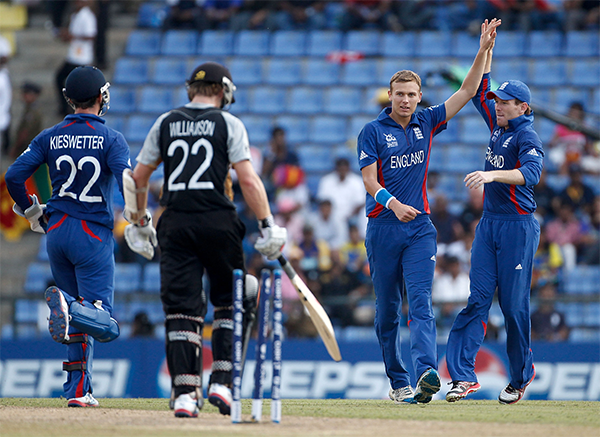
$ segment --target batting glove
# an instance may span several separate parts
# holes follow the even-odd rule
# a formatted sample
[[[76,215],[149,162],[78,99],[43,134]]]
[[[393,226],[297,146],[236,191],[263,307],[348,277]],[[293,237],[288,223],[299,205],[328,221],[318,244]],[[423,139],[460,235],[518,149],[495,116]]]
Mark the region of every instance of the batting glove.
[[[156,231],[152,224],[152,219],[148,210],[146,210],[145,216],[138,221],[139,224],[130,224],[125,227],[124,234],[125,239],[130,249],[151,261],[154,256],[154,248],[158,245]]]
[[[27,219],[30,223],[30,228],[35,232],[45,234],[45,230],[47,226],[47,220],[45,214],[46,204],[40,204],[36,195],[34,194],[29,196],[32,203],[32,205],[24,211],[15,203],[13,206],[13,211],[18,215]]]
[[[254,248],[270,260],[275,260],[281,255],[281,251],[287,240],[287,230],[284,228],[279,226],[274,223],[273,216],[268,217],[259,221],[259,225],[261,236],[257,239]]]

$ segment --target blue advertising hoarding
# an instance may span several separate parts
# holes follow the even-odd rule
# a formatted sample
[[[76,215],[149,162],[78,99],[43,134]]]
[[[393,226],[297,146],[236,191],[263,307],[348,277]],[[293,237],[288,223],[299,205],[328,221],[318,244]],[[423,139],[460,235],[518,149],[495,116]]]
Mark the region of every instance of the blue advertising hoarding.
[[[385,399],[390,387],[382,363],[380,348],[376,342],[339,342],[343,360],[336,363],[330,359],[322,343],[314,340],[289,340],[284,342],[281,390],[281,398],[324,398]],[[170,378],[166,367],[164,342],[154,339],[119,339],[111,343],[96,344],[93,368],[94,396],[99,397],[168,397],[170,393]],[[532,344],[537,376],[526,392],[525,398],[551,400],[600,400],[600,345],[596,343],[536,343]],[[62,385],[66,377],[62,369],[65,351],[63,347],[48,339],[31,341],[0,341],[0,397],[57,397],[62,395]],[[476,399],[496,399],[500,390],[508,383],[508,366],[504,343],[485,343],[477,357],[476,370],[482,389],[469,397]],[[251,395],[254,365],[253,353],[255,343],[251,343],[242,385],[242,397],[247,398]],[[442,391],[433,399],[443,399],[449,387],[446,383],[450,381],[445,362],[445,345],[439,345],[439,369],[442,380]],[[210,344],[206,343],[203,352],[204,386],[206,390],[212,359]],[[267,367],[265,396],[269,396],[271,370],[269,361]],[[408,353],[408,344],[402,344],[405,363],[412,373]],[[416,378],[412,375],[413,386]]]

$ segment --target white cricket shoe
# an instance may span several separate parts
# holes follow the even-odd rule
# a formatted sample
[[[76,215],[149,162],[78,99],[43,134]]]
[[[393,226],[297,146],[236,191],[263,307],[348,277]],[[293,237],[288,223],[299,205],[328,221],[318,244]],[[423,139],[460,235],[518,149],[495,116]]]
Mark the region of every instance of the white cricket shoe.
[[[51,286],[45,290],[45,299],[47,304],[50,309],[50,315],[48,321],[48,328],[53,340],[62,343],[69,340],[68,329],[69,331],[69,308],[61,290],[55,286]]]
[[[199,412],[198,403],[196,399],[196,392],[190,392],[192,393],[182,394],[177,397],[174,402],[174,411],[175,417],[189,418],[194,417],[198,417]]]
[[[525,386],[519,389],[515,388],[509,383],[500,393],[498,399],[499,403],[507,405],[516,403],[523,398],[526,389],[536,377],[535,366],[533,370],[533,375],[531,379],[527,382]]]
[[[208,400],[210,403],[218,408],[220,413],[224,415],[230,415],[231,413],[232,393],[230,389],[224,385],[216,383],[214,383],[209,386],[208,393]]]
[[[91,393],[87,393],[86,395],[82,397],[72,398],[68,399],[68,407],[99,407],[99,402],[93,397]]]
[[[395,389],[390,388],[389,393],[389,398],[397,404],[402,405],[413,404],[417,402],[414,399],[414,391],[410,385],[401,388]]]

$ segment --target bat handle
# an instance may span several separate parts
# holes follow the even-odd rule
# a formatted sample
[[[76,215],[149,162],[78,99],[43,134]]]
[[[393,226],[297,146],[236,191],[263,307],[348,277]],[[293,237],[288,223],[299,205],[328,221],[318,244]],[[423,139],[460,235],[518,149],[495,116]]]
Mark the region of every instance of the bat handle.
[[[291,280],[295,277],[297,276],[297,274],[295,270],[292,266],[284,256],[283,254],[278,257],[278,261],[283,269]]]

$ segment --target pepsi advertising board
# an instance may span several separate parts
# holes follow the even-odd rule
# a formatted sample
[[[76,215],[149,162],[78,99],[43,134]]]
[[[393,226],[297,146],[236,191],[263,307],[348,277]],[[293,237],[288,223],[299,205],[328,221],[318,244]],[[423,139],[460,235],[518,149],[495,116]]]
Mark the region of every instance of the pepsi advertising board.
[[[375,342],[339,342],[343,361],[335,362],[330,359],[323,344],[315,340],[288,340],[283,343],[283,359],[281,385],[281,398],[310,398],[387,399],[389,386],[382,361],[379,345]],[[109,397],[167,398],[170,394],[170,377],[166,366],[164,342],[155,339],[119,340],[110,343],[96,344],[93,371],[94,396],[98,398]],[[525,393],[525,399],[548,400],[577,400],[600,401],[600,345],[596,343],[532,343],[537,376]],[[49,339],[32,341],[0,341],[0,397],[57,397],[62,395],[62,385],[66,379],[66,373],[62,371],[65,349]],[[482,389],[468,397],[474,399],[497,399],[498,393],[509,383],[508,366],[504,343],[484,343],[477,357],[476,370]],[[254,367],[253,353],[255,344],[251,341],[242,384],[242,398],[251,398]],[[450,380],[445,361],[445,345],[438,345],[439,369],[443,388],[433,399],[444,399]],[[206,343],[203,350],[204,386],[206,391],[212,360],[210,344]],[[416,380],[410,361],[408,344],[402,344],[404,362],[411,373],[413,387]],[[265,396],[270,396],[271,366],[269,361],[266,368]],[[266,357],[272,357],[270,349]]]

